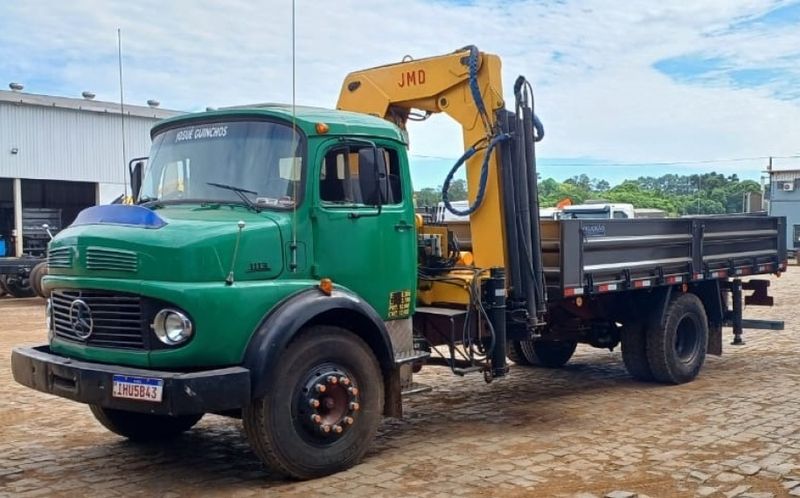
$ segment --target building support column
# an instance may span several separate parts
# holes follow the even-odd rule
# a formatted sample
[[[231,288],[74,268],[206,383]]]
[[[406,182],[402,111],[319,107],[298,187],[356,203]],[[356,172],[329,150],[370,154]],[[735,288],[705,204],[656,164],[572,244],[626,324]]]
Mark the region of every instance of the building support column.
[[[13,192],[14,214],[15,247],[15,256],[20,257],[23,253],[23,231],[22,208],[22,197],[21,178],[13,178]]]

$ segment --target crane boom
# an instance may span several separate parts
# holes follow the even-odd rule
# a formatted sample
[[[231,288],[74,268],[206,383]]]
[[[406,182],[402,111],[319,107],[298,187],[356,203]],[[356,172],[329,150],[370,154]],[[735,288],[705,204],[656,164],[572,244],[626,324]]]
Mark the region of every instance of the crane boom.
[[[405,131],[409,115],[415,109],[430,113],[445,113],[459,123],[463,131],[463,139],[466,149],[487,140],[497,127],[496,112],[504,107],[501,77],[501,64],[499,56],[477,52],[474,71],[471,78],[469,62],[472,46],[449,54],[386,65],[350,73],[344,80],[337,105],[338,109],[375,115],[393,122]],[[504,224],[498,177],[498,154],[490,158],[484,196],[480,208],[470,215],[470,227],[475,265],[481,268],[506,267]],[[475,202],[481,180],[481,166],[485,158],[486,149],[480,149],[466,161],[467,182],[470,201]],[[472,85],[476,85],[485,108],[484,114],[476,106]]]

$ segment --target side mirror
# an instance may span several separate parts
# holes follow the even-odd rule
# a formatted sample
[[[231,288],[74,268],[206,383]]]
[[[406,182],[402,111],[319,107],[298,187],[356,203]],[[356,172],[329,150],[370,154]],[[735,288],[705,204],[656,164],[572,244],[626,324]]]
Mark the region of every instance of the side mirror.
[[[141,189],[142,183],[142,175],[144,163],[140,161],[140,162],[135,163],[132,169],[130,181],[131,185],[132,196],[134,199],[138,198],[139,193]]]
[[[388,181],[386,164],[384,154],[377,148],[373,146],[360,149],[358,153],[359,177],[359,186],[361,191],[362,201],[365,205],[380,206],[386,203],[388,198]]]
[[[130,182],[132,197],[134,200],[138,198],[141,188],[143,179],[144,161],[148,158],[137,158],[130,161],[128,166],[129,170]]]

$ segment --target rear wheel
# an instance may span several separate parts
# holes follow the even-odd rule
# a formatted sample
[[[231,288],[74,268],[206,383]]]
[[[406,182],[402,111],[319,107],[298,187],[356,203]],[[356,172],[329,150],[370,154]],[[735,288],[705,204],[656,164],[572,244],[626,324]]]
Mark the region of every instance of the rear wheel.
[[[512,341],[508,354],[509,358],[516,364],[526,366],[543,366],[549,368],[559,368],[566,364],[575,352],[577,345],[577,341],[538,341],[525,340],[521,341]]]
[[[635,379],[643,381],[652,381],[654,378],[649,365],[647,353],[645,330],[642,322],[632,322],[623,324],[621,331],[621,341],[623,362],[629,374]]]
[[[42,285],[42,281],[43,277],[47,274],[47,262],[40,262],[34,266],[29,275],[29,283],[35,294],[41,297],[45,298],[49,297],[44,292]]]
[[[677,384],[689,382],[697,376],[704,362],[707,350],[709,329],[707,316],[703,305],[697,295],[686,293],[680,295],[669,304],[662,326],[650,328],[647,332],[646,347],[649,366],[655,379],[659,382]]]
[[[315,326],[308,329],[285,350],[276,368],[281,377],[272,381],[265,396],[254,400],[243,410],[243,423],[251,446],[266,466],[277,472],[298,479],[308,479],[326,475],[349,468],[359,462],[373,440],[382,417],[384,397],[382,374],[376,359],[368,345],[353,333],[339,327]]]
[[[18,276],[14,276],[12,277],[6,277],[5,284],[6,289],[10,295],[16,298],[27,298],[35,296],[35,292],[31,287],[29,278],[25,278]]]
[[[204,414],[176,416],[146,414],[106,408],[96,405],[90,405],[90,409],[95,418],[105,427],[112,432],[131,440],[144,442],[163,440],[173,438],[190,429],[202,418]]]

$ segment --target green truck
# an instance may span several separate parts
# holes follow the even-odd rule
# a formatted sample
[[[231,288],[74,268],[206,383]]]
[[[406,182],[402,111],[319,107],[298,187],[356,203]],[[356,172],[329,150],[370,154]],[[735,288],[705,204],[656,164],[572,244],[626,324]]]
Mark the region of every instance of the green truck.
[[[688,382],[698,374],[706,355],[722,353],[722,326],[733,325],[735,342],[741,342],[741,328],[776,325],[743,321],[741,303],[771,304],[764,281],[741,282],[740,275],[778,273],[786,269],[785,219],[764,216],[647,220],[538,220],[532,148],[537,136],[530,106],[518,93],[516,114],[504,110],[502,99],[475,106],[469,100],[484,70],[500,70],[489,56],[470,49],[446,57],[456,75],[475,124],[475,112],[485,113],[495,135],[482,146],[468,150],[470,187],[485,204],[470,219],[472,234],[459,242],[446,223],[426,225],[415,215],[404,128],[378,114],[274,105],[252,106],[185,115],[161,122],[153,128],[150,162],[131,165],[131,182],[137,204],[98,206],[85,210],[50,242],[48,255],[47,345],[13,349],[12,368],[15,381],[34,389],[87,404],[98,421],[110,430],[133,440],[163,440],[189,430],[206,412],[241,418],[254,452],[271,469],[295,478],[314,478],[357,464],[372,442],[383,416],[402,416],[402,396],[423,390],[411,378],[424,364],[443,365],[460,375],[478,372],[488,381],[507,375],[507,354],[520,366],[566,364],[579,342],[610,350],[621,344],[626,368],[635,378],[671,384]],[[396,64],[405,91],[436,81],[435,58]],[[446,97],[410,100],[414,106],[453,105],[455,84],[446,84]],[[376,81],[357,73],[346,81],[343,91],[356,94]],[[504,257],[499,264],[480,268],[481,261]],[[418,85],[408,90],[409,73]],[[743,288],[755,291],[745,302]]]

